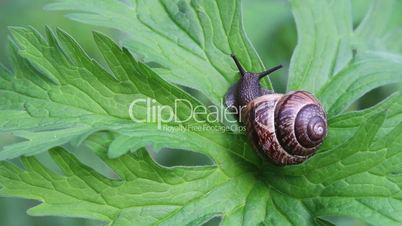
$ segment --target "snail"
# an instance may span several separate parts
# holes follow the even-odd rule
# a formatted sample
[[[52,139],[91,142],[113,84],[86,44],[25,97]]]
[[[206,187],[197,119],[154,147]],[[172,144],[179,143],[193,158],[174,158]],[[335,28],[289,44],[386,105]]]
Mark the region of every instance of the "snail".
[[[327,123],[326,114],[323,108],[317,99],[310,93],[306,91],[294,91],[283,94],[279,94],[261,87],[260,80],[264,77],[283,67],[280,65],[269,69],[263,72],[257,73],[252,73],[245,71],[237,58],[232,53],[232,57],[241,75],[239,82],[232,86],[227,93],[225,97],[225,103],[228,108],[232,110],[236,110],[240,121],[245,125],[248,136],[254,145],[260,155],[278,165],[283,165],[298,164],[303,162],[313,155],[323,141],[327,134]]]

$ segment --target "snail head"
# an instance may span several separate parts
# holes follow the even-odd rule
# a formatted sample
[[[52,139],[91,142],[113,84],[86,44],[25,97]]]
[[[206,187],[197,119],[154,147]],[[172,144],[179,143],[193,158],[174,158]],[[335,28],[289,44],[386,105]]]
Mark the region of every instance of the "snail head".
[[[260,84],[260,80],[266,76],[276,71],[281,68],[282,68],[282,65],[279,65],[262,72],[256,73],[247,72],[240,63],[236,56],[232,54],[231,55],[240,73],[241,77],[238,87],[237,94],[237,102],[240,106],[244,106],[248,104],[250,101],[258,97],[263,95]]]

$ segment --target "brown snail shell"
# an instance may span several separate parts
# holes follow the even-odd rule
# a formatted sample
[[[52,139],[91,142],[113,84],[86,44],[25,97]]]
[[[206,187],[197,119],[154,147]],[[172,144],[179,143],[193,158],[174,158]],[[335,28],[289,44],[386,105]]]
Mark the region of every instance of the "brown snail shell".
[[[241,111],[241,119],[245,124],[248,135],[256,148],[262,156],[267,157],[276,164],[280,165],[297,164],[302,162],[309,158],[318,149],[326,135],[327,131],[326,115],[318,100],[310,93],[305,91],[297,91],[284,94],[269,94],[258,97],[247,104]]]
[[[280,65],[259,73],[255,73],[247,72],[241,65],[238,59],[233,54],[232,57],[241,75],[239,82],[232,86],[228,91],[225,97],[225,103],[228,108],[240,112],[239,118],[245,125],[249,137],[260,154],[265,158],[279,165],[297,164],[304,161],[314,154],[321,144],[326,136],[327,132],[327,122],[325,113],[323,107],[319,102],[311,93],[304,91],[300,91],[290,92],[286,94],[277,94],[270,90],[263,89],[260,85],[260,80],[264,77],[283,67]]]

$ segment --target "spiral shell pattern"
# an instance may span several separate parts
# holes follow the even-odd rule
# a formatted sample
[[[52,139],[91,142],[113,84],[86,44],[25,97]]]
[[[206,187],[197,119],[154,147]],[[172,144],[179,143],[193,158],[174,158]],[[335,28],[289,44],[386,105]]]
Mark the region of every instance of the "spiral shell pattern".
[[[272,94],[259,97],[250,102],[242,111],[241,116],[242,120],[245,124],[250,139],[251,139],[261,155],[267,157],[275,163],[279,165],[284,165],[301,163],[310,157],[318,148],[327,134],[327,129],[326,116],[324,111],[318,100],[310,93],[303,91],[297,91],[284,94]]]

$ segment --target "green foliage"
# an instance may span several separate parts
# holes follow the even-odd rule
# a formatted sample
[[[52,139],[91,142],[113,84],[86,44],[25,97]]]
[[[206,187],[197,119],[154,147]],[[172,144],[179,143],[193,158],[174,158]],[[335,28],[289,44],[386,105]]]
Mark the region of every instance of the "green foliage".
[[[43,203],[31,209],[28,213],[36,216],[51,215],[89,218],[103,221],[111,225],[155,224],[170,225],[199,225],[215,216],[223,216],[222,225],[330,225],[319,217],[330,216],[352,216],[377,225],[400,225],[402,206],[402,94],[396,93],[374,107],[358,112],[343,112],[352,102],[374,88],[385,84],[402,82],[401,49],[396,38],[400,32],[390,19],[396,11],[391,2],[374,1],[364,20],[355,30],[352,25],[351,6],[350,1],[290,1],[298,30],[298,44],[291,61],[289,89],[303,89],[316,93],[328,111],[329,121],[329,136],[317,154],[299,166],[277,167],[261,161],[241,134],[179,130],[169,134],[159,129],[157,123],[132,123],[126,109],[135,97],[154,98],[158,104],[171,106],[177,97],[198,105],[198,100],[166,81],[197,89],[216,104],[236,78],[235,67],[227,55],[232,52],[238,55],[248,69],[259,70],[263,67],[241,28],[240,1],[132,1],[129,5],[116,0],[99,1],[87,0],[62,0],[48,7],[52,9],[80,11],[69,17],[83,22],[116,28],[127,34],[124,44],[136,58],[103,35],[95,33],[95,40],[108,65],[106,69],[87,56],[70,36],[59,30],[56,36],[48,29],[46,41],[34,31],[20,28],[12,28],[14,74],[0,69],[0,124],[3,131],[11,131],[27,140],[7,147],[0,154],[0,159],[9,159],[24,155],[31,155],[51,149],[50,153],[63,174],[53,172],[33,157],[21,157],[23,168],[4,161],[0,165],[1,195],[39,200]],[[157,165],[143,148],[148,143],[157,148],[167,147],[184,149],[205,154],[215,162],[213,166],[183,167],[168,168]],[[83,144],[98,155],[116,174],[117,178],[109,178],[96,172],[59,147],[65,143]],[[165,123],[172,129],[201,124],[194,120],[184,123]],[[178,118],[183,117],[192,110],[184,104],[178,111]],[[137,113],[144,113],[145,108],[139,108]],[[218,127],[219,123],[205,124]]]
[[[179,105],[176,117],[180,120],[187,118],[191,111],[189,103],[193,106],[200,105],[197,101],[176,87],[168,84],[160,78],[146,66],[135,61],[127,50],[122,50],[107,38],[102,35],[95,33],[95,39],[113,74],[109,73],[86,55],[80,47],[66,34],[59,30],[57,38],[48,30],[48,42],[33,31],[14,27],[11,31],[15,44],[14,48],[15,76],[4,71],[1,76],[0,95],[1,104],[0,123],[2,131],[16,131],[15,134],[27,140],[7,146],[0,153],[0,159],[8,159],[23,155],[33,155],[55,146],[71,142],[78,144],[90,134],[97,131],[104,130],[116,131],[121,135],[113,142],[109,153],[111,157],[116,157],[126,152],[131,148],[135,149],[151,142],[157,147],[161,146],[165,147],[199,149],[206,138],[191,139],[193,133],[177,130],[166,137],[166,133],[158,128],[158,122],[152,123],[134,123],[130,118],[128,109],[132,101],[138,98],[152,98],[160,105],[173,107],[176,99],[186,99],[188,103]],[[177,128],[197,123],[193,120],[182,123],[164,123],[163,126]],[[135,116],[145,112],[146,106],[135,107]],[[219,134],[215,136],[233,139],[234,135]]]
[[[7,47],[7,37],[8,35],[7,26],[30,26],[35,28],[42,32],[44,31],[45,25],[52,27],[63,27],[63,30],[74,33],[76,40],[90,52],[92,57],[99,58],[98,52],[95,52],[96,46],[92,39],[91,34],[93,26],[83,25],[76,26],[78,24],[64,17],[64,13],[60,12],[44,13],[43,6],[54,1],[52,0],[37,0],[33,1],[29,0],[14,0],[10,1],[1,1],[0,6],[0,61],[7,66],[9,66]],[[103,28],[96,28],[100,31],[109,33],[111,29]]]
[[[5,189],[1,192],[4,194],[20,196],[27,198],[44,200],[43,204],[31,209],[28,213],[32,215],[57,215],[86,217],[114,223],[114,225],[141,225],[162,222],[167,219],[168,215],[178,210],[190,201],[196,199],[221,183],[226,179],[212,167],[180,168],[166,169],[155,164],[143,148],[136,153],[113,160],[108,159],[100,140],[91,139],[92,146],[98,145],[99,155],[118,175],[123,181],[110,179],[98,174],[93,170],[80,163],[76,158],[59,148],[53,150],[49,153],[64,173],[62,177],[48,170],[39,162],[33,158],[21,158],[24,165],[29,171],[22,171],[11,164],[3,164],[2,169],[2,177],[8,179],[4,180]],[[107,139],[107,137],[98,137],[98,139]],[[150,214],[143,215],[144,211]],[[29,190],[29,195],[25,192]]]
[[[400,53],[388,47],[394,46],[397,40],[386,38],[400,33],[400,30],[388,29],[394,3],[390,1],[385,2],[374,1],[362,23],[354,31],[351,16],[351,6],[349,1],[339,1],[336,8],[324,1],[309,3],[315,8],[305,7],[306,2],[293,1],[293,10],[298,27],[299,43],[292,58],[288,87],[291,90],[305,89],[316,93],[324,105],[329,115],[338,114],[346,109],[349,105],[369,91],[384,84],[402,82],[401,66],[402,60]]]
[[[122,43],[135,54],[136,58],[149,65],[154,66],[154,70],[168,81],[198,90],[206,96],[214,103],[219,104],[228,87],[236,81],[238,76],[229,55],[233,53],[243,60],[244,68],[257,71],[264,69],[255,51],[248,41],[243,29],[241,17],[241,6],[239,0],[221,1],[211,1],[149,0],[136,3],[134,1],[126,4],[119,1],[106,1],[88,0],[84,1],[68,0],[48,5],[47,9],[54,10],[75,10],[79,12],[67,15],[74,20],[86,23],[118,29],[128,35]]]

